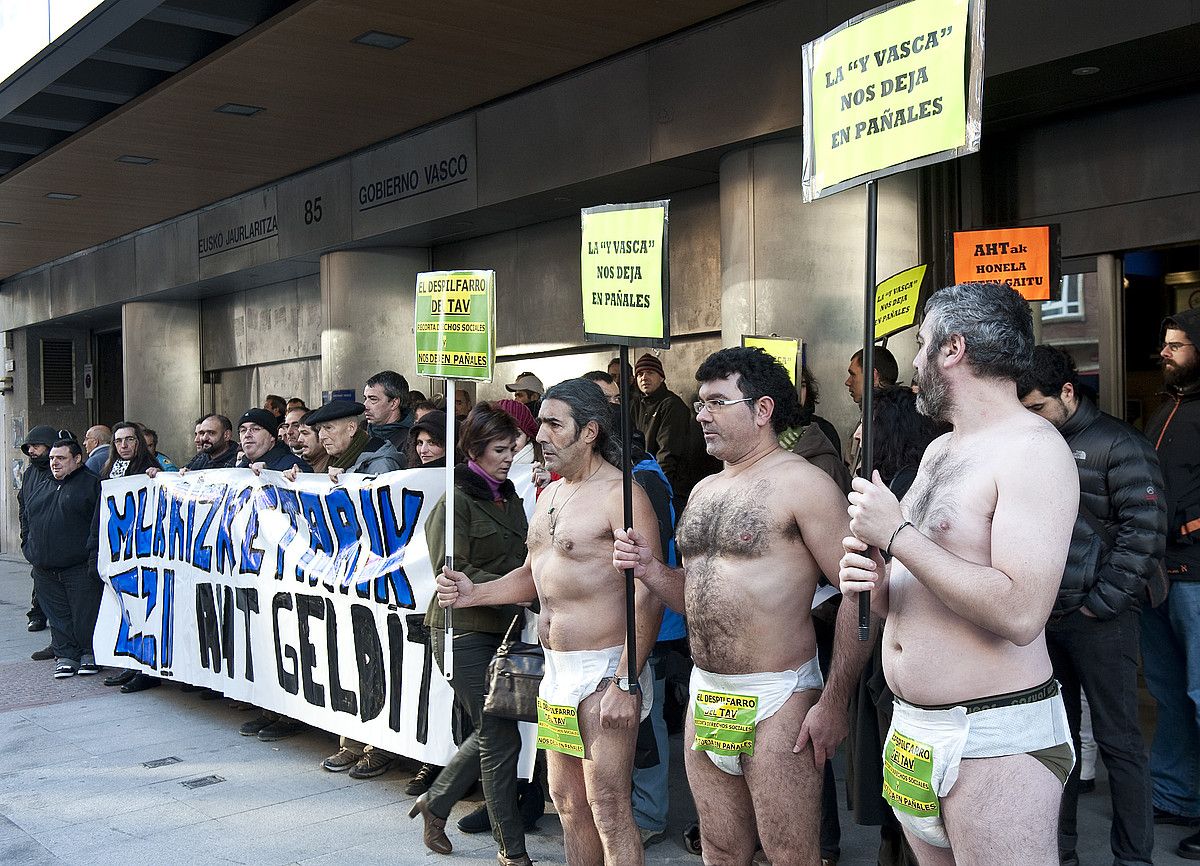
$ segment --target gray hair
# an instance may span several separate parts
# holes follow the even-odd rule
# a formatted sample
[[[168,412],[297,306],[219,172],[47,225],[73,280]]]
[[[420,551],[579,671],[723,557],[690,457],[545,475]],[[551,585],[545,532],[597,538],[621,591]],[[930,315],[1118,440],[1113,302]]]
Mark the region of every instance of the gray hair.
[[[987,378],[1016,380],[1027,371],[1031,363],[1034,343],[1031,311],[1027,300],[1011,287],[997,283],[966,283],[945,288],[933,293],[925,303],[925,318],[932,318],[931,335],[926,351],[935,351],[955,334],[962,335],[966,346],[966,361],[977,375]]]
[[[593,447],[606,461],[615,466],[621,466],[621,446],[618,434],[613,429],[613,407],[597,383],[584,378],[568,379],[551,387],[544,394],[544,401],[557,400],[564,402],[569,407],[572,417],[580,431],[589,423],[595,422],[600,433]]]

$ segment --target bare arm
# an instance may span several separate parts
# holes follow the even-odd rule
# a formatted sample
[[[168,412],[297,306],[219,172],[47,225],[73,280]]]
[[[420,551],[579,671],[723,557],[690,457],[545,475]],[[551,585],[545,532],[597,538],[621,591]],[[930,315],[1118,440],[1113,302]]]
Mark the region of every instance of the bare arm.
[[[1047,423],[1046,428],[1023,438],[1008,453],[996,472],[996,504],[991,526],[991,566],[968,561],[945,549],[910,525],[891,538],[904,519],[894,495],[878,480],[855,479],[851,503],[859,508],[851,523],[855,536],[868,543],[891,548],[893,555],[947,607],[962,618],[1019,646],[1027,646],[1042,632],[1059,586],[1078,505],[1078,474],[1066,442]]]
[[[617,528],[614,532],[614,545],[613,566],[619,571],[629,568],[633,569],[635,578],[643,585],[662,603],[681,613],[685,609],[684,594],[684,568],[670,568],[663,563],[657,518],[652,505],[644,492],[635,484],[633,501],[634,519],[634,528],[628,530]],[[619,528],[623,520],[623,506],[622,513],[614,525]]]

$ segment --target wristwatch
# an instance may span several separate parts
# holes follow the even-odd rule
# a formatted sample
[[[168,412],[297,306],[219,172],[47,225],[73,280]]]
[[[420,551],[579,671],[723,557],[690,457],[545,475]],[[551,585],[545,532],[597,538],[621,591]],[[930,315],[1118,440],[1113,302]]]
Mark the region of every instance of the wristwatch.
[[[611,678],[613,684],[615,684],[618,689],[627,693],[631,691],[630,681],[628,677],[616,676]]]

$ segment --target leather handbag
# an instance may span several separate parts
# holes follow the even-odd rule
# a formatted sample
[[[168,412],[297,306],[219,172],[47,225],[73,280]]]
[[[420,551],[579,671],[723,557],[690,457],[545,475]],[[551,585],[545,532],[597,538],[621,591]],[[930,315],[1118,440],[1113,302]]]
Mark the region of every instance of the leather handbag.
[[[518,623],[523,620],[523,614],[518,614],[514,619],[488,668],[488,690],[485,696],[483,712],[489,715],[516,721],[537,722],[537,700],[545,664],[543,648],[540,644],[532,644],[512,639]]]

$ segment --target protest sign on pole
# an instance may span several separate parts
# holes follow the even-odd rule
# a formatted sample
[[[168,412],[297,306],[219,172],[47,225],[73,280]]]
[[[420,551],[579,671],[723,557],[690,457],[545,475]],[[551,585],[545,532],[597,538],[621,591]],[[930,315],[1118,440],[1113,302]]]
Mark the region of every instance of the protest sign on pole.
[[[444,765],[457,749],[451,733],[452,689],[434,670],[432,651],[422,622],[436,587],[426,539],[428,515],[445,492],[443,472],[419,468],[377,475],[344,474],[335,485],[324,475],[302,474],[290,482],[279,472],[229,469],[127,476],[102,482],[97,569],[105,586],[93,641],[97,662],[217,690],[228,696],[423,762]],[[513,466],[512,479],[530,514],[536,499],[529,466]],[[531,748],[523,772],[533,768]]]
[[[983,0],[900,0],[863,13],[804,46],[804,153],[802,187],[807,202],[881,177],[975,152],[980,145],[983,78]]]
[[[1058,224],[1044,226],[1014,227],[955,232],[953,240],[955,281],[959,283],[970,282],[1000,282],[1016,290],[1029,301],[1047,301],[1058,291],[1061,281],[1061,254]]]
[[[917,307],[924,279],[927,269],[927,265],[919,265],[900,272],[879,283],[875,292],[874,307],[874,317],[875,339],[882,339],[913,326],[916,320]]]
[[[605,205],[581,209],[581,285],[585,340],[593,342],[618,345],[623,488],[623,520],[625,528],[633,528],[631,438],[629,362],[629,346],[644,345],[666,348],[670,346],[668,221],[669,199],[649,202]],[[631,693],[638,692],[633,569],[625,570],[627,676]]]
[[[446,405],[446,566],[453,569],[454,530],[455,378],[483,382],[491,382],[494,362],[495,275],[493,270],[463,270],[418,273],[416,283],[414,330],[417,374],[443,379]],[[444,673],[447,679],[453,679],[453,611],[448,607],[445,612]]]
[[[798,370],[799,360],[802,349],[802,342],[797,339],[780,337],[776,335],[767,336],[749,335],[742,335],[741,342],[742,347],[757,347],[762,349],[781,363],[786,369],[793,384],[798,383]]]
[[[867,386],[863,388],[861,474],[870,479],[873,468],[873,382],[876,315],[878,180],[889,175],[965,155],[979,150],[982,117],[984,0],[897,0],[857,16],[803,46],[804,106],[804,150],[801,192],[806,203],[866,183],[867,213],[862,366]],[[859,593],[859,639],[868,640],[870,619],[868,594]]]

